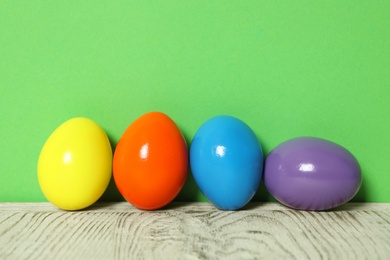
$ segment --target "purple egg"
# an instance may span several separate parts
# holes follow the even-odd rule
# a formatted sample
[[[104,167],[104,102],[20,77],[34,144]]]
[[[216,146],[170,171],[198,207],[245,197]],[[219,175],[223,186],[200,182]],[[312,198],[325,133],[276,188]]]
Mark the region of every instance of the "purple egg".
[[[302,210],[313,210],[317,211],[330,209],[345,203],[354,197],[360,188],[362,179],[360,166],[354,156],[347,150],[341,146],[332,142],[323,139],[311,137],[301,137],[292,139],[282,143],[272,150],[266,158],[264,174],[264,179],[266,187],[270,194],[281,203],[289,207]]]

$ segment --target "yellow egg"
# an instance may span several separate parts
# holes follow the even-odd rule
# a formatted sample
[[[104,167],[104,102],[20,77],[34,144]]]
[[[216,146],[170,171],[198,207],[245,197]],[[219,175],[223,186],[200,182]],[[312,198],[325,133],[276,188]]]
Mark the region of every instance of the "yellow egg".
[[[69,210],[77,210],[85,208],[93,204],[99,199],[106,189],[111,178],[112,160],[112,149],[108,138],[105,132],[100,126],[90,119],[78,117],[68,120],[57,128],[50,136],[45,143],[41,151],[38,161],[38,179],[40,187],[46,198],[53,204],[62,209]]]

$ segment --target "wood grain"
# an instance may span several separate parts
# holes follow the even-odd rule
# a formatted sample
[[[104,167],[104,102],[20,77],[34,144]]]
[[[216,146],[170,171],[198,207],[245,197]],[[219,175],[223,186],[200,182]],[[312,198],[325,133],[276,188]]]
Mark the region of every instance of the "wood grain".
[[[243,210],[234,212],[218,210],[208,203],[176,203],[162,210],[150,212],[136,209],[126,202],[99,204],[82,211],[70,212],[60,210],[48,203],[0,203],[0,259],[187,259],[355,259],[390,259],[390,203],[369,203],[359,204],[353,203],[342,206],[333,211],[321,212],[309,212],[292,210],[276,203],[251,203]]]

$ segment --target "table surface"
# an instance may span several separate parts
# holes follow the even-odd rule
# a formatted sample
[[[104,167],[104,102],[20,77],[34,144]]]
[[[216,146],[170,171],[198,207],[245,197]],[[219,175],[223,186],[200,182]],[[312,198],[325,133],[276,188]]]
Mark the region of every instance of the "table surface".
[[[144,211],[136,209],[126,202],[114,202],[97,204],[85,210],[69,212],[60,210],[48,203],[0,203],[0,259],[77,259],[264,259],[390,259],[390,203],[350,203],[327,212],[312,212],[292,210],[277,203],[252,203],[239,211],[220,211],[208,203],[174,203],[164,209],[155,211]]]

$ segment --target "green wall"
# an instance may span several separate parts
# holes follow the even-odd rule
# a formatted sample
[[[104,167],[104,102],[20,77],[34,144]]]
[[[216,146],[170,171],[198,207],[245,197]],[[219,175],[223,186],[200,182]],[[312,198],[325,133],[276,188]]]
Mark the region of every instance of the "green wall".
[[[260,1],[95,1],[89,0],[67,1],[7,1],[0,1],[0,106],[1,118],[0,201],[46,201],[38,186],[36,167],[38,155],[45,141],[58,125],[74,116],[90,117],[105,129],[114,146],[130,122],[148,111],[157,110],[164,112],[173,118],[182,130],[189,143],[200,125],[212,116],[226,113],[240,118],[252,127],[267,153],[284,140],[303,135],[317,136],[339,143],[351,151],[360,162],[363,173],[363,186],[354,201],[390,201],[390,1]],[[204,200],[190,176],[178,200]],[[121,198],[112,184],[102,199],[111,200]],[[262,185],[255,200],[271,200]]]

